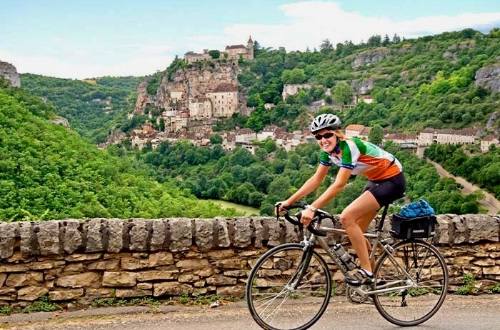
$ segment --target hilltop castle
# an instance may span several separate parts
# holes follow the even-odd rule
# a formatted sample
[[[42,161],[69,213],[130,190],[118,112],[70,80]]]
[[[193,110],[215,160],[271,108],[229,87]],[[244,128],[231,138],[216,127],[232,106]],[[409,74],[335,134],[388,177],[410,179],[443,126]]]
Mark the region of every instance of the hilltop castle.
[[[222,59],[233,60],[238,60],[241,58],[248,60],[252,60],[254,57],[254,43],[250,35],[246,46],[241,44],[237,45],[229,45],[225,47],[225,51],[221,51],[220,55]],[[189,64],[199,61],[207,60],[208,61],[212,60],[208,49],[204,49],[203,53],[196,53],[191,51],[186,53],[184,57],[185,61]]]

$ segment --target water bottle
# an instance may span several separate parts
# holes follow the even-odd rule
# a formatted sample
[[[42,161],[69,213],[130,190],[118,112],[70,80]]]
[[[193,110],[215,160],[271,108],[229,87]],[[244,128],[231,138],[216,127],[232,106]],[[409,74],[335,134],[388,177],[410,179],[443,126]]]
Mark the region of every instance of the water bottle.
[[[333,246],[333,250],[334,252],[339,258],[344,265],[349,270],[355,269],[357,267],[353,260],[352,256],[345,250],[341,244],[338,243]]]

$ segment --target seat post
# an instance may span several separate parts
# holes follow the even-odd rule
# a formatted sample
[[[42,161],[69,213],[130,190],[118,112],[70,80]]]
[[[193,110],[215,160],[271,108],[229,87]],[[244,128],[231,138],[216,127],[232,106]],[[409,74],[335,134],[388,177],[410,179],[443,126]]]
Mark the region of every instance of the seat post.
[[[381,218],[379,222],[377,230],[380,231],[382,231],[384,223],[384,221],[388,211],[389,204],[387,204],[383,206],[383,210]]]

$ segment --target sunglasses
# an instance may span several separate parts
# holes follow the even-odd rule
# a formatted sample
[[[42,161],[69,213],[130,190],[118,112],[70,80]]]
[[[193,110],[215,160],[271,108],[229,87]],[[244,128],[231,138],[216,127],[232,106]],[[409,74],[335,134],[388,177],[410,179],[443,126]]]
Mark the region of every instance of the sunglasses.
[[[328,139],[335,135],[335,134],[330,132],[328,133],[322,134],[324,135],[318,134],[314,135],[315,139],[319,141],[320,140],[323,138]]]

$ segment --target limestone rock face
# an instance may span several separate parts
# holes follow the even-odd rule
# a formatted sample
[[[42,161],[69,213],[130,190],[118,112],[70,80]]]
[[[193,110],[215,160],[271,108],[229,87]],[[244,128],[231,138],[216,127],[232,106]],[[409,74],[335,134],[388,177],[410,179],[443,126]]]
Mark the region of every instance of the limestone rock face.
[[[486,66],[478,70],[475,75],[475,85],[482,87],[489,90],[494,93],[500,92],[500,63]]]
[[[357,56],[355,58],[352,64],[352,68],[354,69],[362,67],[367,65],[371,65],[381,61],[382,60],[389,54],[389,50],[384,47],[366,51],[361,53]]]
[[[2,77],[8,81],[13,87],[20,87],[21,85],[20,77],[16,69],[12,64],[5,62],[0,61],[0,77]]]

